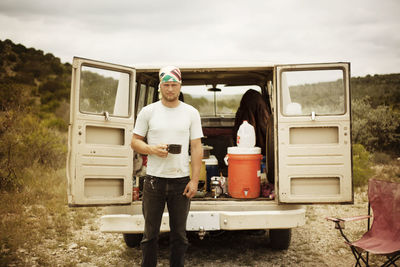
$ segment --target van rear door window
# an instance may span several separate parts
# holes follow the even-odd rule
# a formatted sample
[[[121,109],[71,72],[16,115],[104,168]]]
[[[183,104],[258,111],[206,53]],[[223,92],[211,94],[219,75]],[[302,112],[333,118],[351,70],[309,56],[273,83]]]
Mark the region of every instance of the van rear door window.
[[[107,113],[112,116],[128,117],[130,114],[130,77],[128,73],[86,66],[82,66],[81,73],[79,97],[79,110],[83,113],[100,114]]]
[[[345,86],[343,77],[345,73],[340,69],[326,69],[324,70],[298,70],[294,71],[290,70],[282,72],[281,79],[281,93],[282,109],[283,115],[292,116],[310,116],[313,112],[317,115],[339,115],[345,113]]]

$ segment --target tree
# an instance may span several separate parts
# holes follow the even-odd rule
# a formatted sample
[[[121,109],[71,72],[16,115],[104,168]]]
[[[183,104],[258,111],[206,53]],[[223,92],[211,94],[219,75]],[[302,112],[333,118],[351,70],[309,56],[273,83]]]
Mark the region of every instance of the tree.
[[[382,105],[377,106],[377,108],[372,108],[368,98],[365,98],[360,100],[353,100],[352,105],[352,129],[353,135],[352,137],[353,143],[363,144],[370,152],[379,151],[383,151],[387,150],[395,152],[400,148],[400,137],[399,133],[400,119],[400,114],[392,109],[388,106]]]

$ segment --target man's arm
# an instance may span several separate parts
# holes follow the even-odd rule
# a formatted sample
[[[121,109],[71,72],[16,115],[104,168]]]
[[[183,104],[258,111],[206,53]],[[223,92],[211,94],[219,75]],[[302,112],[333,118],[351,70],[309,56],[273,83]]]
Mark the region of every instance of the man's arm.
[[[203,154],[203,150],[200,137],[197,139],[191,140],[191,160],[192,176],[190,181],[187,185],[183,193],[185,195],[189,198],[192,198],[197,192],[200,173],[202,162]]]
[[[144,142],[144,137],[136,134],[133,134],[131,142],[131,148],[135,151],[141,154],[145,154],[149,155],[153,154],[158,156],[161,157],[167,157],[168,153],[166,149],[167,149],[167,145],[159,144],[161,145],[148,145],[148,144]]]

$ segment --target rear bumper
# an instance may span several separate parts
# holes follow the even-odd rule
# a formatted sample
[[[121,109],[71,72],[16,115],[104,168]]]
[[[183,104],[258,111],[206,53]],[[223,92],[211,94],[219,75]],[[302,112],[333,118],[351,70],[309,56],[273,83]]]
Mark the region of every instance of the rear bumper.
[[[230,210],[205,210],[192,208],[188,215],[186,231],[196,231],[203,230],[207,231],[222,230],[238,230],[261,229],[283,229],[301,226],[305,224],[305,209],[301,206],[289,206],[291,205],[279,206],[275,205],[273,209],[269,208],[265,205],[263,210],[239,210],[234,211]],[[142,214],[112,214],[102,216],[100,229],[102,232],[115,233],[143,233],[144,229],[144,219]],[[168,212],[164,212],[160,229],[163,233],[169,231],[169,217]]]

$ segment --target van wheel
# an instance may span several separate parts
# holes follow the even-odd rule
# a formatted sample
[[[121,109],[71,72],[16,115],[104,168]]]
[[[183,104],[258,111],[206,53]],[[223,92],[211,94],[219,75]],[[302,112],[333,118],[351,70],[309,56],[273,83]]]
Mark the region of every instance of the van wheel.
[[[128,247],[133,248],[139,246],[143,236],[143,234],[123,234],[123,237],[125,242]]]
[[[288,229],[270,229],[269,232],[270,246],[272,249],[281,250],[285,250],[289,247],[291,239],[291,230],[290,228]]]

